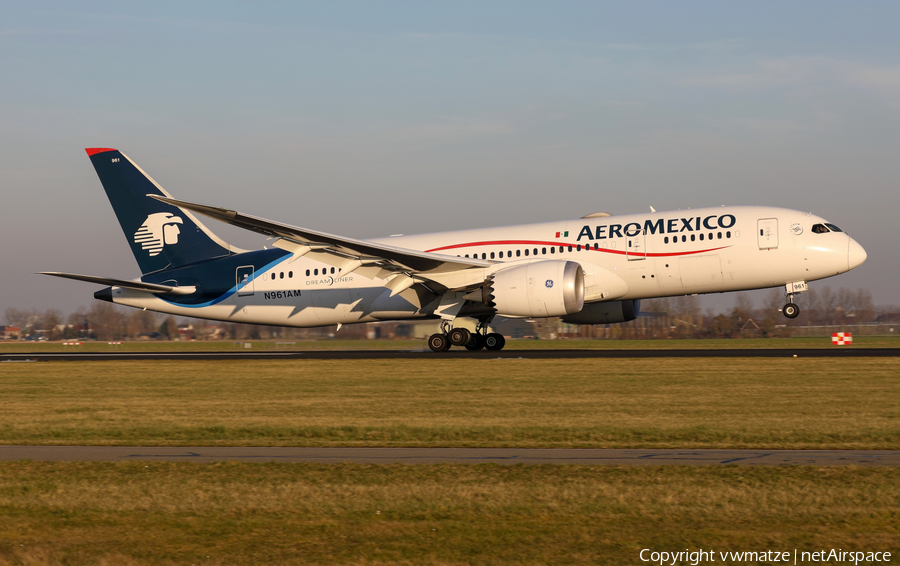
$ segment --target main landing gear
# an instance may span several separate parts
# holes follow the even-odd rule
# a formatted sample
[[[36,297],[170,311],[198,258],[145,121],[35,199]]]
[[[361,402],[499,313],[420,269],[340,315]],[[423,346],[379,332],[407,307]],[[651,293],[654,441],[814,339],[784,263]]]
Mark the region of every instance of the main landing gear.
[[[428,339],[428,347],[435,352],[447,352],[451,346],[464,347],[468,350],[473,351],[484,349],[491,351],[500,351],[505,345],[505,339],[500,333],[488,333],[488,320],[480,320],[474,333],[470,332],[464,328],[453,328],[449,321],[444,321],[441,326],[442,333],[432,334]]]

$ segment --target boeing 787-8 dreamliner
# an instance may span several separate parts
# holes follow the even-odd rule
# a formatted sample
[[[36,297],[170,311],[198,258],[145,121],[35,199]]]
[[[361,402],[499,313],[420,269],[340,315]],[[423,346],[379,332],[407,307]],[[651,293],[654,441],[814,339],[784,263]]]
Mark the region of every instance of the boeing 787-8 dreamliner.
[[[609,324],[636,319],[641,299],[777,287],[785,287],[784,316],[794,319],[800,312],[792,296],[808,289],[808,282],[840,274],[861,265],[868,256],[862,247],[834,224],[810,213],[774,207],[730,206],[614,216],[603,212],[571,220],[361,240],[297,227],[222,208],[176,200],[119,150],[89,147],[88,154],[101,181],[143,275],[132,280],[53,272],[46,274],[107,285],[93,296],[113,303],[177,315],[232,322],[297,327],[310,327],[411,319],[440,319],[442,331],[429,337],[428,344],[433,351],[446,351],[453,345],[473,349],[501,350],[506,342],[501,334],[487,332],[494,316],[529,318],[556,317],[573,324]],[[227,244],[201,223],[199,214],[274,238],[273,247],[249,252]],[[477,320],[475,333],[453,325],[460,316]]]

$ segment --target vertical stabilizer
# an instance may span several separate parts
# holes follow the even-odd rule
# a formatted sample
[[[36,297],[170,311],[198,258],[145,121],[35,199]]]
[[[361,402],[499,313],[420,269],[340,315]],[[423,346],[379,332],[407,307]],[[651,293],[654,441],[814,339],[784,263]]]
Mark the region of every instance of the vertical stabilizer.
[[[143,275],[237,252],[210,231],[189,212],[150,198],[150,194],[171,197],[167,192],[126,156],[117,150],[108,148],[87,148],[86,151],[99,177]]]

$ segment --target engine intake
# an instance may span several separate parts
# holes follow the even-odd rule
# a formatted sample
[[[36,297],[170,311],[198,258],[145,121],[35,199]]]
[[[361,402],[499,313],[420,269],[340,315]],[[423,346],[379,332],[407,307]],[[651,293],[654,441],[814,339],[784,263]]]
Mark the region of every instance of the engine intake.
[[[484,302],[495,309],[498,314],[509,317],[538,317],[561,316],[579,312],[584,304],[584,273],[582,267],[576,262],[561,260],[545,260],[511,267],[495,272],[492,281],[484,288]]]

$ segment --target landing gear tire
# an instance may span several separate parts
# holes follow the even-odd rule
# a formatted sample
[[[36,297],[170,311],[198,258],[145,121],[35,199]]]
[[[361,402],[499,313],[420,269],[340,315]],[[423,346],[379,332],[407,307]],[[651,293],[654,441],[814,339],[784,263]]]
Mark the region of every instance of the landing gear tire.
[[[796,304],[792,303],[786,303],[783,308],[782,311],[785,317],[792,319],[796,318],[800,313],[800,309]]]
[[[501,334],[497,333],[490,333],[485,336],[485,347],[489,350],[494,351],[498,351],[502,349],[505,345],[505,338]]]
[[[451,345],[447,335],[438,333],[431,335],[428,340],[428,345],[430,349],[434,352],[445,352],[449,350]]]
[[[480,334],[471,334],[469,342],[465,346],[466,349],[470,351],[477,351],[483,349],[485,346],[485,337]]]
[[[459,328],[457,329],[452,329],[447,335],[451,344],[454,346],[462,347],[467,345],[471,338],[471,333],[467,329],[463,328]]]

